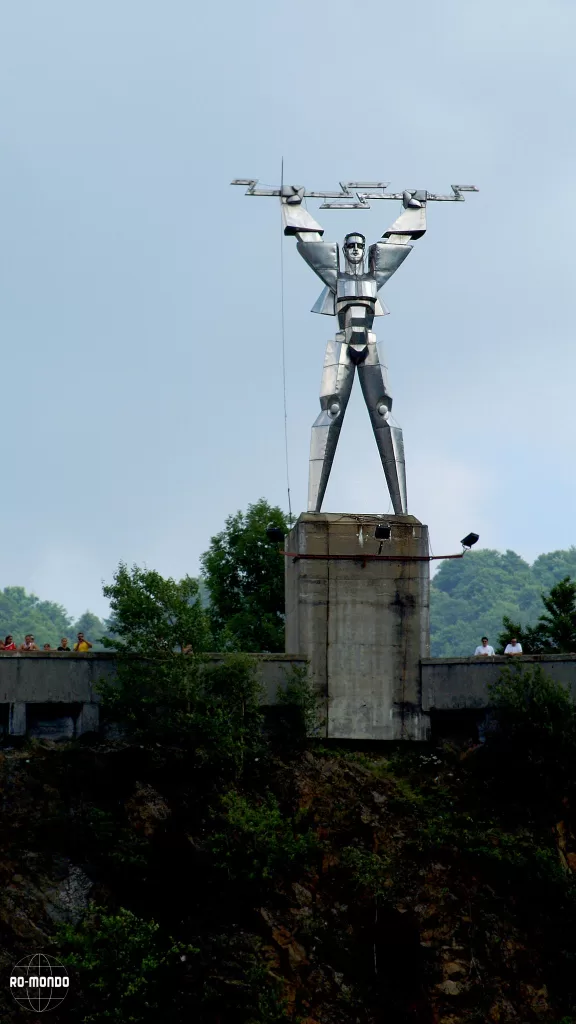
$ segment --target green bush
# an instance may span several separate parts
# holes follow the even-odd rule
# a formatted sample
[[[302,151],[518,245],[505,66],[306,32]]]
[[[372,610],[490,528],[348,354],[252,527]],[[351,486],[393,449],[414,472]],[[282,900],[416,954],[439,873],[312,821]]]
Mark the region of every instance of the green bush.
[[[547,676],[540,665],[526,666],[516,663],[503,667],[498,682],[488,685],[490,704],[496,709],[499,723],[509,736],[524,736],[535,741],[550,739],[555,741],[574,743],[575,715],[569,689]]]
[[[155,743],[181,747],[192,753],[200,762],[213,766],[214,770],[229,777],[240,778],[247,764],[251,764],[263,754],[261,692],[253,660],[241,655],[228,655],[220,665],[212,665],[193,656],[169,652],[152,660],[123,656],[119,657],[117,679],[99,684],[104,712],[109,719],[119,723],[128,735],[149,746]]]
[[[80,998],[70,999],[71,1018],[86,1024],[103,1020],[157,1024],[158,1020],[177,1023],[182,1020],[187,1007],[184,984],[190,961],[198,951],[161,934],[158,923],[141,919],[124,908],[113,914],[93,906],[90,913],[78,928],[68,925],[59,926],[55,940],[60,961],[76,970],[81,992]],[[192,1006],[188,1004],[188,1016],[192,1011]]]
[[[295,752],[302,749],[310,737],[318,736],[324,722],[322,715],[323,700],[311,684],[307,667],[291,666],[284,685],[278,686],[272,718],[272,732],[275,740],[280,746]]]
[[[149,843],[147,839],[139,835],[131,828],[120,822],[117,817],[109,811],[92,806],[87,809],[85,816],[85,822],[88,832],[86,839],[93,854],[101,858],[105,858],[112,867],[131,871],[147,867],[149,852]]]
[[[218,868],[225,871],[230,880],[270,881],[278,875],[289,871],[294,865],[307,863],[318,848],[315,834],[302,825],[303,815],[297,814],[292,818],[284,817],[275,797],[269,792],[262,801],[253,802],[235,792],[231,792],[222,798],[223,824],[221,831],[213,833],[208,842]]]
[[[498,768],[500,789],[511,783],[518,795],[529,790],[532,802],[556,800],[567,785],[573,785],[576,778],[576,716],[569,690],[548,677],[539,665],[527,667],[516,663],[503,669],[498,681],[489,687],[489,700],[493,707],[498,729],[492,736],[488,735],[488,749],[500,750],[501,761]]]
[[[349,869],[354,883],[359,889],[365,890],[372,896],[379,896],[384,894],[389,890],[390,862],[387,858],[376,853],[353,846],[346,848],[342,856],[342,864]]]

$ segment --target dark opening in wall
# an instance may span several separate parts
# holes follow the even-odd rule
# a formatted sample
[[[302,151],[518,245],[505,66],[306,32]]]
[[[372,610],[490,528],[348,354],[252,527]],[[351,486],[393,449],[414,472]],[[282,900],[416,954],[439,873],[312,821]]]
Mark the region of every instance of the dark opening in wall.
[[[55,703],[27,703],[27,734],[32,737],[57,740],[62,739],[72,739],[75,734],[75,725],[82,706],[76,703]]]

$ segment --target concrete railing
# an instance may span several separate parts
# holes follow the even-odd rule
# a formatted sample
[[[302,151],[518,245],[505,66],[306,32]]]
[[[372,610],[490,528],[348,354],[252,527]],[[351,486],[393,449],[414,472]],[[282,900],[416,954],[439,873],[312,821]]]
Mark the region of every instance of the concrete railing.
[[[489,707],[488,686],[497,681],[504,666],[515,662],[527,667],[538,663],[549,677],[570,687],[576,701],[576,655],[561,655],[483,656],[468,658],[425,659],[421,660],[422,703],[424,711],[436,710],[479,709]]]
[[[116,672],[116,654],[107,652],[69,653],[40,651],[36,652],[0,652],[0,733],[18,736],[28,735],[52,738],[69,738],[99,729],[99,696],[96,685],[101,681],[114,679]],[[257,666],[257,675],[263,687],[263,703],[275,704],[278,688],[286,685],[292,666],[305,667],[306,659],[284,654],[252,654]],[[220,654],[207,655],[210,663],[216,664],[225,658]]]
[[[99,696],[96,685],[102,680],[115,678],[116,656],[109,652],[66,653],[42,652],[0,652],[0,732],[16,736],[30,735],[57,738],[68,738],[99,729]],[[452,711],[481,711],[489,706],[488,685],[497,681],[503,667],[513,662],[525,665],[540,664],[547,675],[571,688],[576,701],[576,655],[528,656],[517,657],[421,659],[422,714],[439,716]],[[306,667],[306,660],[300,656],[281,654],[254,654],[254,658],[264,693],[263,702],[270,705],[276,702],[278,688],[285,685],[292,667]],[[223,654],[207,655],[211,664],[223,661]]]

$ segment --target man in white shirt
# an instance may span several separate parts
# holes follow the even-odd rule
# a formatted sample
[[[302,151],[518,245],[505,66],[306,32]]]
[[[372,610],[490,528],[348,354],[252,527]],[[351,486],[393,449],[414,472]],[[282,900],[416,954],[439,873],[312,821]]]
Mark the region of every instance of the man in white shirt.
[[[512,638],[506,647],[504,653],[506,655],[522,655],[522,645],[518,643],[516,638]]]
[[[474,656],[494,656],[495,652],[493,647],[488,644],[488,637],[482,637],[481,646],[479,646],[475,649]]]

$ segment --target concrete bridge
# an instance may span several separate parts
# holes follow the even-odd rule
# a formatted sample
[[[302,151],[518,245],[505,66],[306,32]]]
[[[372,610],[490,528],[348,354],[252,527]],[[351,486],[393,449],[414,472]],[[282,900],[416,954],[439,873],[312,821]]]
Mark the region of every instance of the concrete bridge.
[[[25,653],[0,653],[0,732],[7,736],[33,736],[57,739],[73,738],[100,729],[98,681],[115,677],[116,659],[113,653],[65,653],[40,651]],[[421,714],[433,731],[442,731],[457,719],[468,726],[483,715],[488,706],[488,686],[497,680],[503,666],[513,661],[526,666],[540,664],[547,675],[571,688],[576,700],[576,655],[477,658],[421,659],[420,664]],[[263,703],[270,705],[275,703],[279,685],[284,686],[293,666],[306,667],[305,658],[288,654],[252,654],[263,689]],[[362,728],[348,738],[371,740],[381,738],[372,732],[370,723],[362,718]],[[221,662],[223,655],[208,655],[212,663]],[[330,715],[330,699],[326,713]]]

